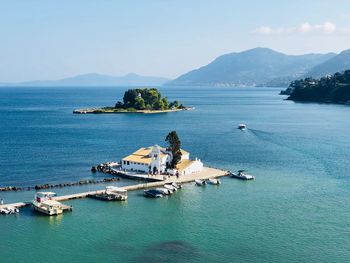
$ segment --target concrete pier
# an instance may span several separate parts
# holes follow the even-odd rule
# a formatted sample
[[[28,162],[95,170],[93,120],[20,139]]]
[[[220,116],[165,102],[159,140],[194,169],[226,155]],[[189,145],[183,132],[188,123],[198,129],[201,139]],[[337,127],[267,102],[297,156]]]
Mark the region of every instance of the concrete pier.
[[[164,180],[156,182],[147,182],[140,184],[133,185],[121,187],[128,191],[131,191],[144,189],[162,186],[166,183],[170,183],[174,182],[181,183],[187,183],[194,182],[194,180],[199,179],[204,180],[212,178],[216,178],[228,175],[228,171],[223,170],[214,168],[204,167],[201,172],[178,177],[172,176]],[[92,191],[73,194],[54,197],[53,199],[57,201],[65,201],[74,199],[85,198],[89,195],[95,194],[97,193],[101,193],[105,191],[103,188],[102,190]],[[27,206],[31,204],[31,202],[20,202],[16,203],[0,205],[0,208],[4,208],[9,206],[13,206],[19,208]]]

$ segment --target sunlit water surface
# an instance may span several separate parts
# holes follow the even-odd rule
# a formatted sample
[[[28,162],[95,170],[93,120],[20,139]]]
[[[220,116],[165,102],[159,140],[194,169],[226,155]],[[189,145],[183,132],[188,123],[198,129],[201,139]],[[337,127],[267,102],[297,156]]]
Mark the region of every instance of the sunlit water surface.
[[[56,217],[40,216],[27,207],[18,215],[0,216],[0,242],[1,262],[218,262],[350,262],[350,128],[349,107],[337,105],[305,104],[284,101],[277,89],[263,88],[237,88],[191,87],[161,88],[162,93],[171,100],[178,99],[187,105],[195,106],[196,110],[155,115],[124,114],[100,115],[72,115],[73,108],[112,105],[122,96],[125,88],[0,88],[0,185],[27,186],[43,183],[58,183],[101,178],[105,175],[89,173],[91,165],[106,161],[116,161],[140,147],[163,143],[168,131],[176,130],[181,138],[183,148],[191,152],[191,156],[200,158],[207,165],[233,170],[246,169],[257,177],[254,182],[244,182],[225,177],[220,186],[207,186],[202,188],[189,184],[173,196],[155,200],[143,198],[142,192],[130,192],[126,203],[109,203],[89,199],[69,201],[75,211]],[[31,200],[33,192],[0,193],[5,202]],[[89,185],[54,190],[59,194],[98,189],[104,185]],[[243,122],[250,128],[244,133],[235,127]],[[117,185],[134,183],[122,179]]]

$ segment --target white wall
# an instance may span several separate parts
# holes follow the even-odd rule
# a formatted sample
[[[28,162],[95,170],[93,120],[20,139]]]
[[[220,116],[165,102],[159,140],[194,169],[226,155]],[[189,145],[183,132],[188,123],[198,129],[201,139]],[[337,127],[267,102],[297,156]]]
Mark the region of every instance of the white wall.
[[[122,159],[122,169],[137,171],[141,171],[145,173],[148,173],[149,169],[149,165],[148,164],[144,164],[132,162],[129,162],[129,166],[128,164],[124,164],[124,162]]]
[[[184,153],[181,157],[181,159],[185,160],[189,160],[189,153],[185,154]]]
[[[203,169],[203,163],[201,161],[197,160],[193,162],[188,166],[188,167],[181,172],[181,175],[186,175],[194,173],[201,172]]]

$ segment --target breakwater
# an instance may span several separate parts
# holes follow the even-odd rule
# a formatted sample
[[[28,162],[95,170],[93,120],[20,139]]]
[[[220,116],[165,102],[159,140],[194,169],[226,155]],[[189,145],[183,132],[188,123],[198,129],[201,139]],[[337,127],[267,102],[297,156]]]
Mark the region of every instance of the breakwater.
[[[98,179],[92,179],[82,180],[74,182],[70,182],[55,184],[49,184],[47,183],[43,184],[39,184],[32,186],[26,186],[22,187],[16,186],[4,186],[0,187],[0,192],[15,191],[24,191],[41,190],[45,190],[55,188],[59,188],[75,186],[91,184],[96,184],[114,182],[121,181],[120,177],[129,178],[127,179],[147,180],[147,178],[136,178],[132,176],[128,176],[127,173],[122,172],[112,168],[114,167],[118,168],[121,164],[114,162],[105,162],[92,167],[91,170],[92,173],[98,172],[111,175],[115,177],[113,177]],[[152,181],[151,177],[148,181]]]
[[[0,191],[24,191],[39,190],[55,188],[60,188],[74,186],[91,184],[95,184],[113,182],[120,181],[120,178],[116,177],[111,177],[113,178],[105,178],[98,180],[91,179],[89,180],[82,180],[75,182],[71,182],[56,184],[39,184],[34,186],[18,187],[12,186],[8,186],[0,187]]]

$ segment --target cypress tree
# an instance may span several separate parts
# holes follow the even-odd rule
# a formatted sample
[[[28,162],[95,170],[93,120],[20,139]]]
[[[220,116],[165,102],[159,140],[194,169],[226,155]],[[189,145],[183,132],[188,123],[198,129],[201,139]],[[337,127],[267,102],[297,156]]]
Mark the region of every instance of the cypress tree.
[[[176,168],[176,165],[180,162],[182,154],[181,151],[181,142],[176,132],[177,131],[171,131],[166,137],[165,141],[168,142],[169,145],[167,149],[172,152],[173,157],[172,162],[171,162],[169,167],[173,169],[174,168]]]

